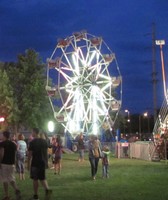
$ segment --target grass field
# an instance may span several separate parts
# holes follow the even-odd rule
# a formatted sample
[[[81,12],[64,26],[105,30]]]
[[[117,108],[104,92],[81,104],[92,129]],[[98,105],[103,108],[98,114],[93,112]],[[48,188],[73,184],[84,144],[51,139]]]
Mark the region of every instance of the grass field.
[[[99,166],[97,177],[95,181],[92,180],[90,176],[90,167],[88,159],[86,154],[86,160],[82,163],[77,161],[78,154],[64,154],[63,157],[62,166],[63,166],[61,175],[54,175],[54,171],[51,169],[47,169],[47,176],[48,182],[53,191],[52,195],[51,200],[164,200],[168,199],[168,165],[164,161],[160,162],[154,162],[130,159],[118,159],[111,156],[110,163],[110,179],[101,179],[101,160]],[[17,177],[17,182],[22,192],[23,200],[28,200],[33,195],[32,186],[32,180],[30,180],[28,172],[26,172],[26,181],[19,181]],[[39,192],[40,200],[44,200],[44,193],[43,189],[40,184]],[[0,197],[3,198],[2,183],[0,186]],[[10,192],[12,197],[14,198],[14,193],[10,187]]]

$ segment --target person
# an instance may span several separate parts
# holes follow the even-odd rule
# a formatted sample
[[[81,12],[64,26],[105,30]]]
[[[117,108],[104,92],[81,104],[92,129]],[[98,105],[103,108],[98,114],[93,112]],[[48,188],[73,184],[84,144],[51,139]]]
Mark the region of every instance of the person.
[[[16,183],[15,176],[15,159],[17,148],[16,144],[10,140],[10,132],[8,131],[4,131],[2,140],[3,140],[0,144],[0,180],[3,184],[4,193],[5,195],[3,199],[4,200],[8,200],[10,199],[9,194],[9,188],[8,190],[9,184],[13,187],[14,191],[15,189],[16,199],[20,199],[21,197],[21,193]]]
[[[122,145],[123,151],[123,155],[124,157],[128,157],[128,148],[129,144],[128,141],[125,136],[122,136],[121,141],[120,139],[120,143],[124,143],[124,145]]]
[[[77,141],[78,141],[78,147],[79,157],[78,161],[80,162],[84,161],[84,148],[85,150],[84,142],[84,138],[82,133],[80,133],[79,137]]]
[[[16,134],[12,134],[11,139],[11,141],[15,143],[17,146],[17,138]]]
[[[23,134],[19,134],[18,137],[17,146],[16,161],[16,169],[19,174],[19,179],[21,180],[25,180],[25,161],[26,159],[27,145],[25,141],[24,142],[25,138]]]
[[[89,139],[88,146],[88,150],[89,160],[91,167],[91,175],[93,180],[97,179],[96,178],[96,176],[98,168],[99,159],[101,156],[101,146],[100,142],[96,136],[95,135],[91,135]]]
[[[110,154],[109,147],[105,145],[103,148],[102,153],[102,178],[109,178],[109,156]]]
[[[48,136],[46,132],[41,132],[40,135],[40,137],[46,140],[48,147],[49,148],[51,146],[49,137]]]
[[[60,175],[61,171],[61,166],[62,152],[62,148],[63,148],[61,144],[57,141],[56,141],[55,145],[53,147],[54,161],[53,160],[54,164],[54,170],[55,170],[54,174],[56,174]]]
[[[48,158],[50,158],[50,156],[48,152],[50,152],[48,150],[50,147],[50,141],[46,133],[45,132],[41,132],[39,135],[41,136],[39,137],[45,140],[46,140],[48,148],[47,150]],[[47,168],[49,168],[49,164],[47,162]]]
[[[56,141],[60,144],[58,145],[62,145],[62,140],[60,135],[57,135],[56,137]]]
[[[56,143],[58,143],[61,147],[62,145],[62,140],[60,136],[61,135],[53,135],[51,143],[51,147],[52,155],[51,157],[52,161],[52,167],[49,169],[55,169],[55,163],[54,165],[55,161],[55,152],[54,154],[55,149],[54,151]],[[60,169],[61,167],[61,161],[60,163]]]
[[[48,184],[48,183],[46,179],[46,173],[45,171],[47,167],[48,159],[47,151],[48,147],[46,140],[42,138],[40,138],[39,133],[39,129],[37,128],[33,128],[32,133],[32,135],[34,139],[30,142],[28,150],[28,170],[30,170],[30,177],[33,181],[33,185],[34,193],[33,200],[38,200],[38,190],[39,184],[38,186],[38,181],[40,181],[42,185],[45,190],[45,195],[47,200],[49,199],[52,192],[51,188],[50,190]]]
[[[54,169],[54,156],[55,158],[54,151],[54,147],[56,143],[57,140],[55,134],[53,137],[52,135],[51,146],[51,150],[52,154],[51,158],[52,162],[52,167],[51,165],[50,169]]]

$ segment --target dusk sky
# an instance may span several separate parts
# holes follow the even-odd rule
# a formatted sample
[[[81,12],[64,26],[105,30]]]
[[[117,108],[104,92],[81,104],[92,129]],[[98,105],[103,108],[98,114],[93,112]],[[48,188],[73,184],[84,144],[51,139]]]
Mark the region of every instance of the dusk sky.
[[[123,93],[122,110],[128,109],[131,113],[142,113],[146,111],[153,112],[153,105],[152,72],[152,23],[155,23],[156,29],[156,39],[165,39],[166,45],[163,47],[165,63],[165,68],[167,68],[168,62],[168,50],[167,46],[168,34],[168,0],[79,0],[0,0],[0,61],[16,61],[18,53],[24,53],[27,48],[32,48],[38,52],[44,62],[50,57],[57,43],[57,39],[71,36],[73,32],[84,30],[91,34],[98,36],[102,36],[104,40],[113,52],[115,53],[123,80]],[[163,100],[163,93],[162,76],[160,56],[160,48],[156,45],[156,67],[158,83],[157,90],[158,106],[160,106]]]

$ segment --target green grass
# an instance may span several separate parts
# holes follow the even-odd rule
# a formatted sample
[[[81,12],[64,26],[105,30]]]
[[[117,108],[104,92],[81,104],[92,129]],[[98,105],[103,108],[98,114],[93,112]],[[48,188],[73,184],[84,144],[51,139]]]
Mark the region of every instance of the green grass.
[[[78,154],[64,154],[63,157],[62,166],[63,166],[61,175],[55,175],[52,169],[47,169],[47,179],[49,184],[53,191],[52,200],[78,200],[76,199],[85,200],[151,200],[163,200],[168,199],[168,165],[164,162],[154,162],[130,159],[117,159],[111,156],[110,165],[110,179],[101,179],[101,161],[99,164],[99,170],[97,176],[97,178],[94,182],[90,177],[90,165],[86,154],[86,159],[82,164],[77,161]],[[22,191],[23,200],[27,200],[31,197],[33,193],[32,188],[32,181],[29,177],[28,171],[26,174],[26,181],[19,181],[17,177],[17,182],[19,186]],[[39,191],[40,200],[44,199],[44,192],[42,187],[40,184]],[[2,195],[2,183],[0,186],[0,198]],[[14,193],[10,187],[11,197]]]

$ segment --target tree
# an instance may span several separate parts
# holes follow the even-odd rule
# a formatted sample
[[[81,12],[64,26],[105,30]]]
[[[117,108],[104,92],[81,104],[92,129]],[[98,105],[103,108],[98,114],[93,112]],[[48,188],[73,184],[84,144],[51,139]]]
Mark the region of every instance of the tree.
[[[18,108],[18,112],[16,113],[17,117],[16,123],[17,129],[21,128],[22,126],[28,129],[36,126],[45,129],[46,121],[48,121],[51,116],[51,110],[48,99],[45,89],[46,81],[45,71],[45,67],[37,52],[31,49],[25,50],[25,54],[18,55],[18,59],[17,63],[9,63],[7,68],[9,77],[14,93],[14,98],[16,101]]]
[[[0,115],[2,118],[3,116],[5,120],[2,124],[1,122],[1,129],[5,129],[8,124],[12,124],[15,120],[15,112],[17,111],[17,107],[15,103],[14,96],[14,94],[12,88],[10,84],[9,78],[5,70],[0,68]]]

